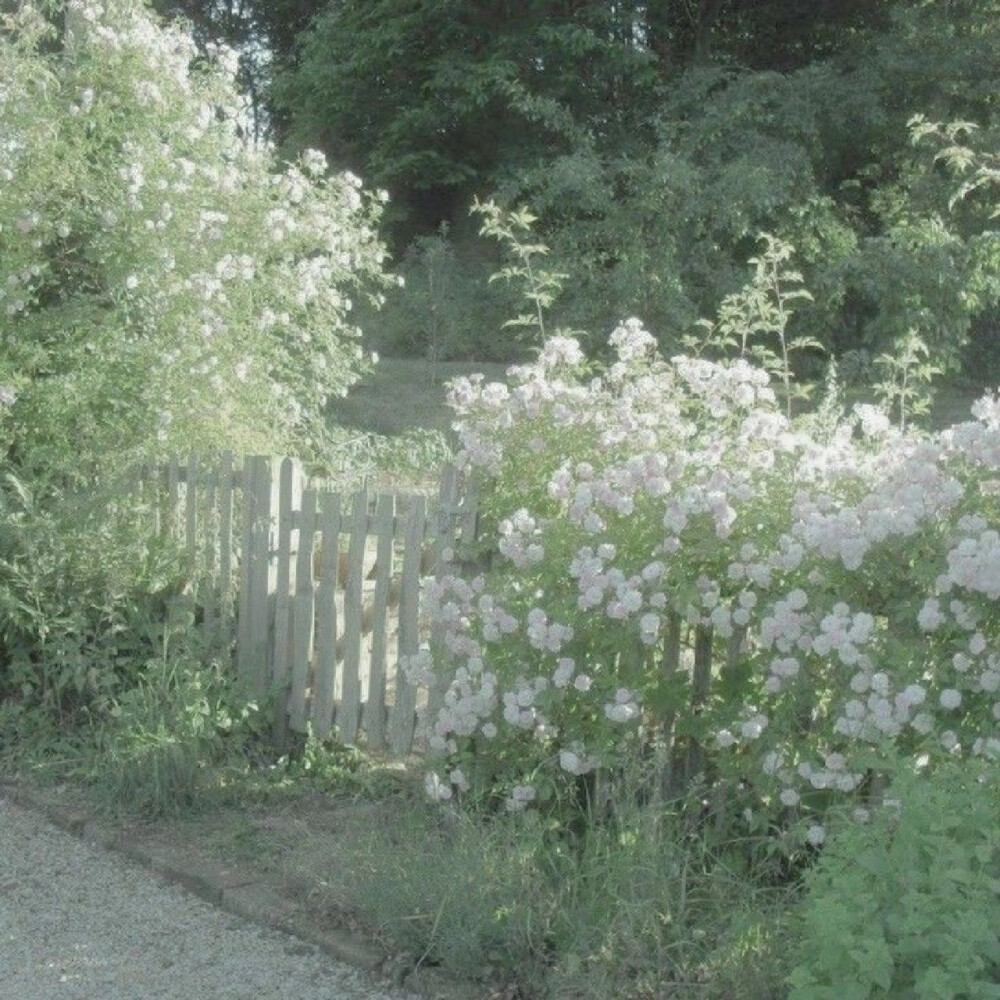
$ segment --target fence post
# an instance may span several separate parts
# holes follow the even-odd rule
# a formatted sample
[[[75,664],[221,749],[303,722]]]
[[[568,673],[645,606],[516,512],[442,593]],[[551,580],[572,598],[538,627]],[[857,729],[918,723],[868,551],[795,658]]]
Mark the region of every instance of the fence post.
[[[698,625],[695,630],[694,662],[691,685],[691,697],[690,706],[692,718],[698,715],[708,696],[710,687],[713,647],[713,629],[709,626]],[[686,780],[690,783],[704,767],[704,751],[700,741],[695,736],[689,736],[686,766]]]
[[[218,482],[218,466],[213,463],[208,470],[203,516],[204,538],[201,584],[200,589],[203,608],[202,632],[205,649],[214,653],[218,638],[217,632],[218,624],[219,597],[216,578],[217,560],[222,557],[217,551],[218,518],[216,509]]]
[[[167,505],[161,529],[166,537],[173,541],[176,537],[176,530],[179,501],[179,473],[177,456],[172,454],[168,460],[166,473],[167,485]]]
[[[459,528],[459,533],[461,541],[461,556],[459,561],[464,569],[479,563],[476,547],[479,525],[479,491],[477,482],[472,475],[466,475],[465,480],[461,512],[461,524]]]
[[[677,756],[674,729],[676,711],[672,708],[667,710],[661,722],[661,730],[664,747],[663,758],[660,771],[660,793],[663,800],[670,801],[677,792],[676,760]],[[660,665],[660,673],[663,680],[668,685],[672,683],[679,669],[681,646],[681,618],[676,612],[670,611],[667,616],[667,625],[662,659]]]
[[[197,456],[193,452],[189,454],[185,474],[186,481],[185,492],[185,556],[192,589],[192,599],[196,601],[196,586],[195,573],[197,565],[197,539],[198,523],[197,506],[199,479],[199,465]]]
[[[233,540],[232,531],[234,484],[233,453],[225,450],[221,456],[219,466],[219,607],[219,618],[218,625],[220,642],[226,642],[226,649],[231,651],[232,587]]]

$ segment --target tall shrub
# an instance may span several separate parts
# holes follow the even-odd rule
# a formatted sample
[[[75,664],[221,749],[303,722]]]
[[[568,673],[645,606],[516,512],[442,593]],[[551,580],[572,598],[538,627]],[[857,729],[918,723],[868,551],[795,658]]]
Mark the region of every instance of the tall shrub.
[[[148,650],[136,636],[157,614],[148,597],[176,592],[181,567],[169,545],[148,537],[148,520],[131,491],[128,466],[152,453],[217,449],[314,454],[324,449],[326,400],[345,391],[365,368],[351,298],[381,295],[385,252],[376,230],[385,196],[365,191],[358,177],[329,173],[322,153],[306,152],[292,165],[244,141],[245,111],[234,84],[235,56],[217,45],[202,58],[182,30],[162,28],[141,0],[40,0],[5,6],[0,31],[0,697],[12,696],[61,710],[102,702],[115,681],[141,665]]]
[[[13,457],[21,467],[65,470],[157,449],[230,446],[242,450],[310,449],[322,440],[326,398],[346,391],[363,367],[357,329],[351,321],[352,296],[379,293],[384,252],[376,232],[381,204],[351,174],[328,175],[323,155],[307,151],[296,164],[280,164],[268,148],[251,148],[243,139],[244,109],[233,83],[235,57],[218,46],[201,61],[189,36],[160,26],[140,0],[70,0],[65,4],[26,3],[4,18],[0,47],[0,128],[6,140],[0,149],[0,339],[4,346],[5,378],[18,393],[10,412]]]

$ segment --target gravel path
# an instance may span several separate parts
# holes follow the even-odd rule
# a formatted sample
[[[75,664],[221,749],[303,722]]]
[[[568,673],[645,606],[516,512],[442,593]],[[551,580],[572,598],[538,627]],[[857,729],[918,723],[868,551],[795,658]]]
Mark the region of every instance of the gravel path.
[[[280,932],[248,924],[166,883],[121,857],[90,846],[50,825],[45,819],[0,798],[0,997],[29,1000],[417,1000],[412,994],[377,987],[361,973]]]

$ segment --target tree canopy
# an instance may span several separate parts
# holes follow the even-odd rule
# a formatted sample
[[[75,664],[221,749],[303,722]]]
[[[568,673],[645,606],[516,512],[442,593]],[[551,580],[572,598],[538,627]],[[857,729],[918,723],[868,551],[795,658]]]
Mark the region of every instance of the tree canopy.
[[[992,322],[990,226],[947,208],[953,182],[927,149],[913,146],[907,124],[913,116],[978,122],[984,146],[992,142],[1000,71],[1000,7],[995,0],[829,0],[807,4],[792,0],[351,0],[242,0],[246,31],[269,49],[266,97],[275,138],[289,155],[309,144],[391,192],[386,238],[420,283],[419,244],[445,224],[464,259],[476,236],[467,212],[475,196],[531,206],[560,269],[578,281],[561,306],[565,322],[603,330],[635,310],[665,337],[678,336],[740,284],[761,232],[774,232],[792,243],[817,302],[798,319],[833,351],[875,351],[914,325],[954,364],[970,331]],[[208,22],[225,26],[217,3],[169,0]]]

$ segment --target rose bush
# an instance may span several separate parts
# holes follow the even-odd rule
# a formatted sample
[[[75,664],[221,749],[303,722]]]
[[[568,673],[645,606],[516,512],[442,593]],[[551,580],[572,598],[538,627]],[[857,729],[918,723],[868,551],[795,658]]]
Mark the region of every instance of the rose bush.
[[[611,334],[618,359],[596,376],[571,338],[550,338],[536,363],[512,371],[512,388],[463,379],[452,386],[464,463],[483,480],[484,524],[497,549],[494,569],[471,580],[447,576],[432,591],[431,617],[443,631],[442,649],[422,651],[408,666],[426,680],[458,663],[430,741],[441,757],[426,786],[433,797],[484,796],[518,810],[533,802],[557,810],[574,801],[580,775],[599,769],[609,775],[635,748],[669,740],[701,754],[687,779],[717,784],[753,824],[780,823],[792,842],[822,843],[824,810],[839,796],[854,797],[862,810],[877,796],[881,774],[899,754],[922,767],[953,755],[1000,756],[1000,418],[1000,402],[989,395],[975,405],[973,419],[938,434],[899,433],[876,407],[859,407],[849,415],[790,420],[779,410],[767,373],[746,362],[658,357],[653,338],[633,319]],[[691,647],[711,641],[714,664],[710,678],[692,670]],[[679,669],[672,669],[670,650],[677,630],[685,637]]]
[[[351,321],[352,296],[381,294],[385,250],[376,233],[384,193],[367,193],[356,176],[329,174],[322,154],[307,151],[296,164],[281,165],[268,148],[252,148],[241,135],[242,102],[234,85],[235,55],[217,46],[209,60],[198,60],[192,39],[177,29],[162,27],[139,0],[67,0],[60,29],[45,16],[52,4],[26,3],[5,17],[0,46],[0,124],[5,139],[0,146],[0,341],[4,346],[3,380],[19,391],[9,414],[14,456],[21,466],[71,468],[160,450],[317,451],[324,440],[326,398],[344,392],[364,368],[356,327]]]

